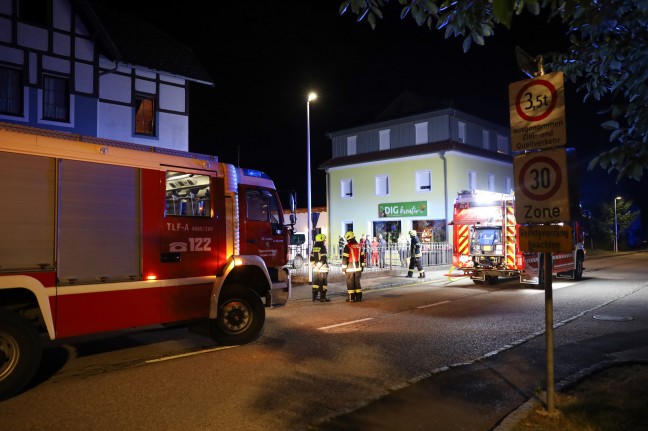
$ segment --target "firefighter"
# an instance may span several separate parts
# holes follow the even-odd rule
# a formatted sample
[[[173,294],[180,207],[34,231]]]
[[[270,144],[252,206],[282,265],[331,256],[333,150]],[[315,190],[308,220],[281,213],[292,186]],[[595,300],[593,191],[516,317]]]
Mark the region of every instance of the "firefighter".
[[[422,266],[421,259],[422,255],[421,250],[421,245],[415,230],[409,230],[410,240],[410,258],[409,269],[406,277],[412,278],[413,274],[415,265],[419,272],[419,278],[425,278],[424,270]]]
[[[362,302],[362,290],[360,280],[365,263],[365,257],[364,250],[356,240],[353,232],[349,231],[345,235],[346,244],[343,251],[341,267],[346,279],[347,291],[348,296],[346,302]]]
[[[310,256],[310,261],[314,266],[314,280],[312,288],[312,298],[313,302],[317,301],[319,292],[319,302],[330,302],[330,299],[326,297],[327,291],[327,280],[329,269],[327,258],[327,250],[325,244],[326,236],[323,234],[317,234],[315,240]]]

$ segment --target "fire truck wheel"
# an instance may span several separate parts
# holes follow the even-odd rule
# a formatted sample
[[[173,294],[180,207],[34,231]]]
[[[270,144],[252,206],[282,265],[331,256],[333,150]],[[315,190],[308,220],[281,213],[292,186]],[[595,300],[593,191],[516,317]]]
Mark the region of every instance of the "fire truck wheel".
[[[0,310],[0,400],[12,397],[25,387],[33,377],[39,366],[42,353],[42,348],[36,328],[31,323],[14,313],[6,310]]]
[[[575,267],[573,271],[573,279],[576,280],[580,280],[582,279],[583,271],[583,259],[582,255],[578,254],[576,258]]]
[[[214,340],[220,344],[225,345],[231,345],[244,344],[253,340],[259,336],[264,325],[265,315],[265,310],[264,305],[260,297],[253,291],[244,287],[230,286],[227,292],[222,293],[219,304],[218,318],[211,321],[210,325],[211,335]]]
[[[492,285],[496,284],[498,280],[498,276],[488,275],[485,277],[485,281],[487,285]]]

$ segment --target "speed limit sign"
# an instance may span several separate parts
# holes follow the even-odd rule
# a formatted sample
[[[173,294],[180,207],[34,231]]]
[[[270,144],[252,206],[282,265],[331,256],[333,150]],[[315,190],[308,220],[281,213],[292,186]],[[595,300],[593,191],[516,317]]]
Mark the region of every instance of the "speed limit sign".
[[[566,141],[564,94],[564,75],[561,71],[530,79],[509,84],[509,101],[511,132],[511,142],[513,151],[531,150],[564,146]]]
[[[526,224],[564,222],[570,221],[570,199],[567,169],[567,157],[565,148],[561,148],[528,153],[516,156],[513,161],[515,194],[515,215],[518,223]]]

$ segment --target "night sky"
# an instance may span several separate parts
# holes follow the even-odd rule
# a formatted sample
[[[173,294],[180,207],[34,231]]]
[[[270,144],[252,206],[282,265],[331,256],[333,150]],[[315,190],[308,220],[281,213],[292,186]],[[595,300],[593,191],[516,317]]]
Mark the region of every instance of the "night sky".
[[[174,3],[172,8],[164,8],[160,2],[112,0],[95,2],[144,19],[190,47],[212,77],[216,86],[192,85],[190,108],[190,151],[218,155],[221,161],[263,170],[274,179],[278,189],[296,189],[300,207],[306,207],[306,98],[309,91],[316,91],[319,98],[310,105],[311,122],[312,206],[325,206],[325,175],[317,167],[331,157],[331,145],[326,133],[369,123],[404,90],[437,101],[452,101],[464,111],[505,126],[509,126],[508,84],[528,78],[517,67],[515,56],[516,44],[532,55],[565,49],[566,39],[562,26],[526,14],[515,18],[511,30],[497,26],[495,37],[487,38],[485,47],[473,45],[467,55],[462,52],[462,39],[444,39],[444,32],[419,28],[410,17],[401,21],[399,2],[392,1],[384,11],[385,17],[373,31],[366,22],[357,23],[354,14],[338,15],[340,1],[211,2],[207,11],[204,2],[192,0]],[[580,162],[581,202],[584,208],[593,208],[603,202],[611,205],[615,196],[620,195],[648,208],[640,183],[625,179],[616,185],[616,177],[599,168],[593,171],[587,171],[587,163],[599,150],[608,146],[608,134],[598,126],[606,119],[596,113],[602,107],[582,104],[583,94],[576,93],[576,84],[566,82],[567,145],[575,148]]]

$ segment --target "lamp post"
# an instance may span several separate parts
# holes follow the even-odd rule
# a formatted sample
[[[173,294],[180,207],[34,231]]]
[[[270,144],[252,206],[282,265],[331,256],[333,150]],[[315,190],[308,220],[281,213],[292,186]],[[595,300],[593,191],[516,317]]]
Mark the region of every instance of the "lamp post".
[[[617,212],[617,200],[619,200],[623,198],[619,196],[616,196],[614,200],[614,222],[615,230],[614,249],[614,253],[618,252],[618,231]]]
[[[311,192],[311,171],[310,148],[310,102],[315,100],[317,98],[317,94],[313,92],[309,92],[307,99],[306,109],[307,115],[307,235],[308,243],[307,241],[308,277],[308,282],[312,284],[312,277],[310,257],[312,246],[312,223]]]

